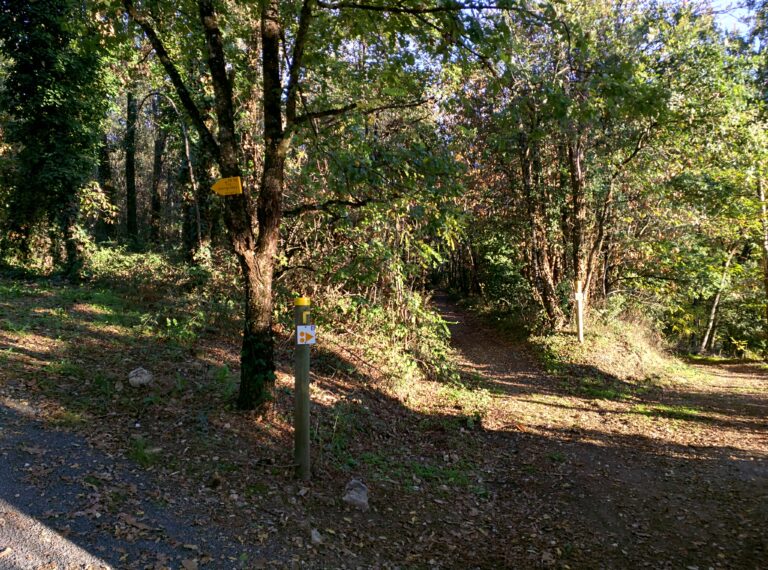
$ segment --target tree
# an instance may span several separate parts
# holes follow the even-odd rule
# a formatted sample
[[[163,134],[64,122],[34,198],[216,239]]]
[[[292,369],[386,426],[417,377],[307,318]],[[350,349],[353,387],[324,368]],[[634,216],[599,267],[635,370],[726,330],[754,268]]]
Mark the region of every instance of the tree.
[[[136,142],[137,120],[137,102],[134,90],[129,88],[126,99],[126,126],[124,142],[125,160],[126,204],[127,236],[135,244],[138,240],[137,199],[136,178]]]
[[[3,50],[11,60],[2,95],[3,103],[10,116],[5,136],[16,148],[16,166],[8,210],[14,214],[3,221],[6,231],[2,246],[6,249],[15,243],[28,252],[33,229],[40,224],[55,224],[63,235],[66,254],[65,273],[76,276],[82,262],[82,246],[77,224],[79,213],[78,192],[89,179],[97,164],[106,87],[99,76],[101,60],[98,38],[81,12],[79,3],[67,0],[43,0],[36,2],[5,0],[0,5],[0,35]]]
[[[465,67],[458,71],[473,87],[452,108],[456,120],[476,142],[469,142],[465,160],[478,177],[470,182],[486,192],[488,223],[504,229],[519,247],[520,267],[550,326],[557,328],[565,322],[575,280],[583,281],[588,296],[606,292],[605,263],[627,195],[640,190],[633,188],[645,156],[655,159],[671,140],[681,141],[692,120],[710,125],[709,108],[719,113],[725,55],[710,17],[701,17],[689,7],[636,2],[588,1],[550,8],[551,16],[543,21],[524,14],[505,14],[496,27],[498,37],[484,47],[490,59],[501,62],[495,74]]]
[[[461,6],[426,11],[419,7],[328,4],[307,0],[297,3],[260,2],[258,15],[242,9],[240,25],[258,19],[261,35],[254,39],[247,28],[241,41],[245,49],[237,49],[235,40],[225,36],[234,32],[234,24],[227,30],[221,29],[220,9],[236,12],[239,8],[222,4],[217,8],[211,0],[198,0],[197,8],[211,90],[213,94],[217,135],[210,129],[196,97],[185,81],[159,30],[164,22],[157,2],[152,5],[154,12],[129,0],[124,0],[125,9],[146,35],[200,138],[205,151],[216,161],[221,177],[241,176],[246,181],[244,194],[223,198],[225,219],[231,244],[240,264],[245,290],[245,322],[241,360],[241,378],[238,407],[252,409],[267,400],[274,375],[272,319],[273,306],[272,289],[283,211],[286,162],[294,135],[303,128],[317,129],[318,121],[329,120],[356,109],[366,112],[363,103],[374,109],[413,104],[413,99],[421,100],[419,90],[409,91],[405,86],[417,85],[418,70],[409,40],[418,30],[417,20],[430,12],[456,13]],[[346,51],[350,45],[371,45],[383,56],[388,45],[392,61],[380,77],[370,76],[368,85],[358,97],[329,79],[334,73],[355,68]],[[240,108],[235,103],[236,88],[240,88],[247,110],[256,90],[261,100],[262,139],[254,157],[243,157],[239,144],[253,136],[237,127]],[[247,61],[251,52],[260,53],[261,78],[250,77],[246,67],[234,67]],[[250,176],[248,165],[251,161],[261,169],[257,180]],[[393,90],[391,96],[382,95],[381,85],[389,83]],[[408,62],[414,70],[404,75],[402,65]],[[364,13],[349,17],[345,10]],[[381,15],[376,22],[369,18],[372,13]],[[358,76],[369,71],[364,63]],[[288,62],[281,72],[282,57]],[[245,85],[238,84],[238,78],[244,78]]]

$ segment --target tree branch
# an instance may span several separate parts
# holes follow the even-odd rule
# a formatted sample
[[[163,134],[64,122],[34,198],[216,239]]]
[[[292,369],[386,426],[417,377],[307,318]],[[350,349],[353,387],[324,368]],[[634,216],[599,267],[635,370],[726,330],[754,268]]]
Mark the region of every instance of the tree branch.
[[[404,103],[393,103],[361,110],[356,103],[352,103],[343,107],[310,112],[305,113],[295,118],[294,124],[298,125],[314,119],[332,116],[342,115],[352,110],[359,109],[359,112],[366,115],[376,113],[384,110],[395,109],[414,108],[422,105],[428,102],[428,99],[422,99]]]
[[[318,0],[318,6],[328,9],[354,9],[401,14],[422,14],[435,13],[454,12],[464,10],[505,10],[509,8],[495,4],[463,4],[458,2],[441,6],[426,7],[422,6],[412,7],[408,7],[400,5],[389,5],[369,4],[349,2],[341,2],[331,3]]]
[[[291,271],[303,270],[309,272],[315,272],[317,271],[315,267],[308,265],[296,265],[282,268],[275,271],[274,279],[278,280],[282,279],[285,274]]]
[[[639,274],[632,276],[626,276],[618,277],[616,281],[629,281],[647,279],[680,283],[686,284],[691,282],[691,279],[680,278],[669,276],[649,274]]]
[[[402,103],[392,103],[376,107],[365,109],[361,109],[361,114],[371,114],[379,112],[385,110],[393,109],[397,109],[412,108],[420,106],[428,102],[430,99],[421,99],[413,101]]]
[[[300,124],[314,119],[331,116],[336,116],[346,113],[358,107],[356,103],[352,103],[343,107],[312,112],[308,112],[299,116],[294,119],[294,124]]]
[[[205,124],[202,115],[169,55],[163,43],[147,18],[136,10],[132,0],[123,0],[124,7],[129,15],[141,28],[149,40],[153,48],[170,79],[184,108],[189,116],[192,123],[211,154],[216,160],[220,160],[220,151],[219,146],[212,134]]]
[[[460,36],[452,40],[452,41],[476,57],[489,71],[494,78],[498,79],[499,75],[489,58],[481,54],[467,44]],[[418,14],[415,16],[418,20],[442,34],[443,32],[438,26],[422,15]]]
[[[313,212],[328,211],[331,206],[342,206],[356,208],[362,207],[370,203],[378,202],[379,200],[372,198],[365,198],[367,199],[355,200],[340,200],[342,199],[331,200],[318,204],[306,204],[284,211],[284,217],[296,217],[304,213]]]
[[[302,64],[304,51],[310,23],[312,16],[311,0],[304,0],[300,14],[298,28],[293,48],[293,53],[290,64],[289,69],[286,109],[286,121],[288,125],[293,124],[296,119],[296,104],[297,98],[299,77]]]
[[[655,120],[646,129],[641,132],[631,153],[617,164],[611,177],[612,182],[622,173],[624,167],[636,157],[644,147],[652,131],[658,124]]]
[[[198,0],[198,6],[200,19],[204,29],[208,54],[208,65],[212,79],[220,145],[219,164],[223,176],[240,176],[238,160],[233,103],[233,94],[232,83],[227,74],[226,63],[221,32],[218,26],[217,17],[212,0]]]

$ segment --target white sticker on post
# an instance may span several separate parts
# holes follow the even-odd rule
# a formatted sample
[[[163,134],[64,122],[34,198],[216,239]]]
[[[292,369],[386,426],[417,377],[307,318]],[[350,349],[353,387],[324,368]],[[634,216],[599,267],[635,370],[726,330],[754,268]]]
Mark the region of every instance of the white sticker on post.
[[[582,301],[584,300],[584,296],[583,292],[576,292],[575,295],[575,300],[578,301]]]
[[[316,325],[299,325],[296,327],[297,341],[297,345],[309,345],[316,344]]]

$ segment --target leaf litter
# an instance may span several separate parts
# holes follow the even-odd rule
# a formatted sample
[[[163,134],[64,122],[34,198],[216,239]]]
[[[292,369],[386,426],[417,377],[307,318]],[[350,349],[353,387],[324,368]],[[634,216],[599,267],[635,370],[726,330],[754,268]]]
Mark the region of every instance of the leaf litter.
[[[406,566],[460,568],[542,567],[758,567],[768,552],[765,413],[766,373],[757,367],[732,375],[729,369],[715,369],[717,381],[704,374],[698,383],[652,395],[647,414],[633,402],[596,400],[573,394],[543,372],[524,345],[503,339],[470,315],[444,303],[464,376],[493,396],[478,414],[477,403],[445,398],[445,386],[425,381],[409,387],[406,399],[368,366],[350,375],[319,363],[313,372],[313,478],[309,484],[297,484],[292,469],[292,383],[289,352],[282,354],[275,401],[265,415],[235,412],[216,379],[237,375],[237,339],[212,334],[200,338],[192,352],[117,326],[100,331],[81,302],[78,315],[58,337],[35,324],[22,336],[0,330],[0,348],[14,348],[0,372],[0,393],[6,406],[32,409],[47,431],[78,433],[89,441],[85,454],[99,454],[98,464],[55,457],[53,444],[24,441],[17,446],[18,466],[29,483],[43,489],[47,477],[59,475],[73,490],[78,510],[41,509],[52,525],[76,539],[95,527],[120,547],[92,546],[94,552],[125,568],[222,568],[243,567],[392,568]],[[341,500],[346,484],[357,478],[370,489],[370,510],[364,513]],[[156,383],[147,389],[115,388],[124,372],[139,366],[153,371]],[[31,306],[57,302],[54,296],[15,299],[11,310],[21,314]],[[701,409],[702,414],[674,417],[657,411],[661,405]],[[184,537],[166,519],[175,512],[184,517]],[[166,549],[150,556],[141,546],[152,543]],[[2,428],[25,421],[14,415]],[[335,355],[342,362],[353,346]],[[78,371],[79,362],[88,362],[88,372]],[[742,397],[732,398],[736,380]]]

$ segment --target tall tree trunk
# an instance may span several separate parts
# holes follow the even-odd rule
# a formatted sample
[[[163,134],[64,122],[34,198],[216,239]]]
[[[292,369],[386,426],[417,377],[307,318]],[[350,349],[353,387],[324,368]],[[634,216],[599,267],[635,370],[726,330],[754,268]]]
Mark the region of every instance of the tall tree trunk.
[[[587,208],[585,192],[586,188],[585,174],[583,170],[583,163],[584,153],[583,144],[580,136],[576,135],[567,145],[573,214],[572,215],[572,233],[571,237],[572,255],[572,263],[575,280],[581,280],[584,285],[584,304],[585,310],[588,303],[589,287],[587,280],[587,265],[584,253],[584,246],[586,242],[586,228]]]
[[[282,87],[280,73],[280,44],[279,1],[269,0],[263,3],[261,20],[264,130],[264,160],[259,197],[257,205],[258,236],[252,256],[244,256],[242,261],[246,278],[246,319],[242,355],[242,377],[238,403],[239,408],[250,408],[263,402],[274,381],[272,317],[272,285],[275,255],[277,251],[282,210],[282,198],[286,149],[284,143],[282,108]]]
[[[699,353],[705,353],[710,341],[710,337],[713,331],[716,318],[723,291],[724,291],[727,283],[728,274],[728,270],[735,255],[738,250],[738,246],[734,246],[730,251],[724,265],[723,270],[718,288],[712,302],[706,330],[699,348]]]
[[[764,321],[766,345],[764,357],[768,357],[768,205],[766,202],[766,195],[764,185],[762,178],[758,178],[758,195],[760,202],[761,212],[760,212],[762,231],[762,238],[761,242],[762,250],[762,261],[763,285],[765,293],[764,307]]]
[[[102,190],[107,200],[111,206],[115,206],[115,198],[116,198],[111,166],[108,139],[106,133],[102,135],[101,145],[99,149],[98,180]],[[116,232],[115,221],[111,218],[107,219],[101,218],[95,230],[97,240],[114,239]]]
[[[60,213],[59,220],[60,227],[64,241],[64,246],[66,258],[64,265],[64,273],[71,281],[79,281],[83,264],[83,253],[84,247],[79,235],[77,225],[79,217],[79,202],[76,192],[69,199]]]
[[[256,208],[251,202],[251,188],[246,188],[243,194],[223,197],[225,221],[232,245],[242,270],[245,292],[245,321],[241,359],[241,379],[237,406],[242,409],[252,409],[269,400],[274,382],[274,342],[272,328],[272,286],[275,254],[277,250],[282,211],[285,159],[289,142],[283,127],[280,41],[282,34],[278,0],[263,0],[261,13],[263,110],[264,122],[264,160]],[[218,128],[218,142],[214,137],[163,44],[148,19],[137,11],[131,0],[123,0],[127,12],[144,30],[199,135],[205,148],[217,161],[221,175],[225,177],[241,176],[235,127],[232,83],[227,71],[222,38],[212,0],[198,0],[199,15],[204,29]],[[302,7],[287,75],[288,81],[285,103],[285,128],[292,128],[296,119],[296,100],[304,47],[311,17],[310,0],[305,0]]]
[[[225,197],[225,218],[232,244],[243,272],[245,291],[245,318],[241,362],[241,380],[237,403],[239,409],[254,409],[270,399],[275,376],[274,341],[272,327],[272,286],[275,255],[277,248],[282,210],[285,152],[282,110],[282,88],[280,74],[280,44],[279,3],[275,0],[268,0],[262,4],[262,58],[265,155],[256,212],[258,235],[254,236],[247,194]],[[205,31],[219,127],[220,169],[223,177],[241,176],[238,159],[231,83],[227,75],[221,38],[211,0],[199,0],[201,18]]]
[[[196,152],[197,162],[193,161],[192,148],[186,128],[182,122],[182,132],[185,162],[179,176],[185,186],[188,181],[190,187],[183,192],[183,221],[182,234],[184,251],[188,262],[194,262],[200,259],[199,253],[210,241],[210,229],[211,225],[209,217],[211,195],[209,173],[213,166],[213,160],[209,153],[203,148],[198,147]]]
[[[565,316],[560,306],[552,260],[550,253],[550,245],[547,235],[545,205],[540,192],[540,174],[541,162],[537,157],[538,149],[523,130],[520,135],[519,152],[523,188],[530,225],[529,266],[528,277],[535,297],[546,313],[549,326],[556,328],[561,327],[565,321]]]
[[[137,208],[135,169],[136,139],[137,107],[137,101],[132,91],[128,91],[127,99],[126,129],[124,142],[125,156],[126,200],[126,208],[127,234],[130,240],[135,243],[138,239]]]
[[[201,184],[196,174],[191,157],[188,140],[185,139],[185,154],[187,158],[183,170],[184,183],[189,182],[189,187],[184,193],[183,210],[183,245],[185,254],[189,262],[194,262],[199,259],[199,253],[209,241],[208,224],[205,219],[210,193],[210,185],[205,183]]]
[[[162,209],[162,203],[160,193],[160,186],[162,178],[163,160],[167,137],[167,130],[160,124],[162,119],[162,111],[159,104],[159,96],[154,96],[152,107],[156,128],[153,150],[153,167],[151,183],[150,229],[150,242],[156,245],[160,242],[160,232]]]

